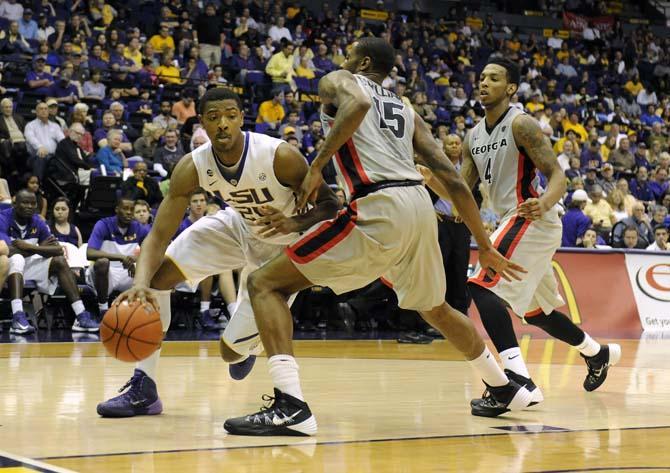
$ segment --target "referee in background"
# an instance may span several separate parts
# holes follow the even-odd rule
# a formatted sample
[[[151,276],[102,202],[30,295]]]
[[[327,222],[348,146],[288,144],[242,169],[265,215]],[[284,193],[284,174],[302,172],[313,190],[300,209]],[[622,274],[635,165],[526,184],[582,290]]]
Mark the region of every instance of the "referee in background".
[[[445,299],[447,303],[459,311],[467,315],[470,299],[466,284],[467,280],[467,272],[469,264],[471,234],[451,203],[439,198],[431,192],[438,221],[438,233],[439,241],[447,283]],[[460,172],[462,158],[462,140],[457,134],[450,134],[444,140],[444,152]],[[418,165],[419,170],[427,182],[432,176],[432,172]]]

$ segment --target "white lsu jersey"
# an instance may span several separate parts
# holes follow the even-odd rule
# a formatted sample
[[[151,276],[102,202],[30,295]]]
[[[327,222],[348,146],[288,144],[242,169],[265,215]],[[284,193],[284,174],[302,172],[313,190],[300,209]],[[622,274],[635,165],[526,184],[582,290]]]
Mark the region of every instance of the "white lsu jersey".
[[[361,75],[354,75],[359,85],[371,98],[372,104],[361,124],[352,136],[338,151],[335,156],[335,166],[340,178],[345,184],[345,190],[349,198],[360,188],[384,181],[403,181],[408,180],[421,181],[422,177],[414,167],[413,137],[414,133],[414,109],[406,105],[398,95]],[[322,108],[321,117],[324,133],[328,133],[335,118],[326,114]]]
[[[274,244],[290,244],[298,237],[297,233],[285,235],[279,234],[268,238],[258,234],[262,227],[253,224],[262,215],[258,209],[263,205],[269,205],[281,211],[287,216],[293,216],[296,211],[295,195],[292,189],[281,184],[275,176],[273,164],[277,147],[285,141],[261,134],[250,132],[244,132],[244,147],[236,173],[231,177],[225,167],[213,154],[211,143],[207,143],[195,149],[191,155],[197,171],[200,185],[207,191],[219,197],[240,214],[253,236],[262,241]]]
[[[487,128],[485,119],[481,120],[470,132],[466,141],[482,182],[488,189],[491,205],[494,211],[504,218],[514,212],[519,204],[529,198],[538,196],[543,192],[535,165],[524,150],[517,147],[513,134],[512,123],[517,116],[525,112],[511,106],[499,119],[491,129]]]

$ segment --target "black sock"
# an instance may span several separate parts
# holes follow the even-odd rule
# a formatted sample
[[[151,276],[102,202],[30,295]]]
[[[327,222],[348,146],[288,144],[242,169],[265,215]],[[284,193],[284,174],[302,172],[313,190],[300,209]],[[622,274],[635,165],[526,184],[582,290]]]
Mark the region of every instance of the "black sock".
[[[469,288],[473,300],[479,312],[483,325],[496,348],[499,353],[503,351],[514,347],[518,347],[518,343],[510,316],[504,302],[499,297],[489,290],[471,282]]]
[[[585,338],[584,332],[571,321],[569,317],[562,313],[555,310],[547,315],[542,313],[536,316],[526,317],[526,322],[531,325],[537,326],[553,337],[573,346],[581,345]]]

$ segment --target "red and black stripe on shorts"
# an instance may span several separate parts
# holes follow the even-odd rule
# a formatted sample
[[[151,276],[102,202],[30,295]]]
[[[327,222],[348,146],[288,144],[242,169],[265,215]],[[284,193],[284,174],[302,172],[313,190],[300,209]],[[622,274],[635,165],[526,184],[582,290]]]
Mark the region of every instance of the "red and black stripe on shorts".
[[[511,256],[532,221],[515,215],[506,225],[504,229],[499,233],[493,245],[501,254],[507,258]],[[486,271],[482,269],[477,276],[469,279],[468,281],[487,288],[495,286],[500,281],[500,275],[496,274],[492,279]]]
[[[357,213],[356,202],[352,201],[348,208],[341,210],[335,219],[325,222],[313,231],[309,233],[295,243],[286,248],[286,252],[290,259],[297,263],[302,264],[308,263],[335,246],[347,236],[354,229],[358,214]]]

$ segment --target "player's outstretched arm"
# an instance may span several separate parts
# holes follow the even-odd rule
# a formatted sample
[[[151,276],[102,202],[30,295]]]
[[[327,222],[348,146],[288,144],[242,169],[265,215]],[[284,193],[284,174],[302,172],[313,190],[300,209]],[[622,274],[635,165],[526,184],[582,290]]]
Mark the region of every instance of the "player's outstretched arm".
[[[306,176],[298,196],[298,207],[303,209],[307,202],[314,202],[318,190],[320,186],[321,172],[332,157],[350,138],[359,127],[372,104],[370,99],[361,88],[353,75],[344,69],[332,72],[320,79],[319,86],[319,94],[322,102],[322,106],[328,108],[335,107],[337,111],[334,118],[334,122],[330,125],[330,130],[319,152],[310,167],[310,172]]]
[[[270,236],[280,233],[287,233],[300,232],[308,229],[318,222],[335,217],[340,207],[338,199],[328,185],[321,179],[315,204],[309,211],[290,216],[286,216],[280,211],[269,206],[260,207],[265,216],[254,222],[265,227],[261,232],[264,236]],[[301,153],[294,147],[288,144],[282,144],[277,148],[273,166],[275,174],[280,183],[293,189],[297,194],[303,181],[309,170],[307,162]]]
[[[138,286],[149,287],[151,280],[162,262],[166,249],[177,230],[187,207],[188,207],[191,193],[198,185],[198,178],[194,163],[189,154],[181,159],[175,167],[171,177],[169,193],[163,200],[160,205],[151,230],[142,244],[140,255],[137,264],[134,285]]]
[[[505,279],[521,279],[517,273],[526,272],[523,268],[502,257],[492,245],[483,226],[477,205],[467,183],[444,153],[421,117],[415,114],[415,128],[413,140],[414,149],[420,159],[433,173],[434,177],[447,192],[446,197],[451,199],[461,217],[477,241],[481,266],[486,270],[490,269],[501,275]]]
[[[524,114],[516,117],[513,122],[512,126],[514,138],[518,148],[524,151],[543,175],[547,177],[548,183],[545,193],[538,198],[532,198],[525,201],[519,206],[518,212],[519,216],[533,220],[541,218],[543,214],[553,207],[562,198],[566,191],[566,181],[549,140],[542,131],[538,123],[533,117]]]

